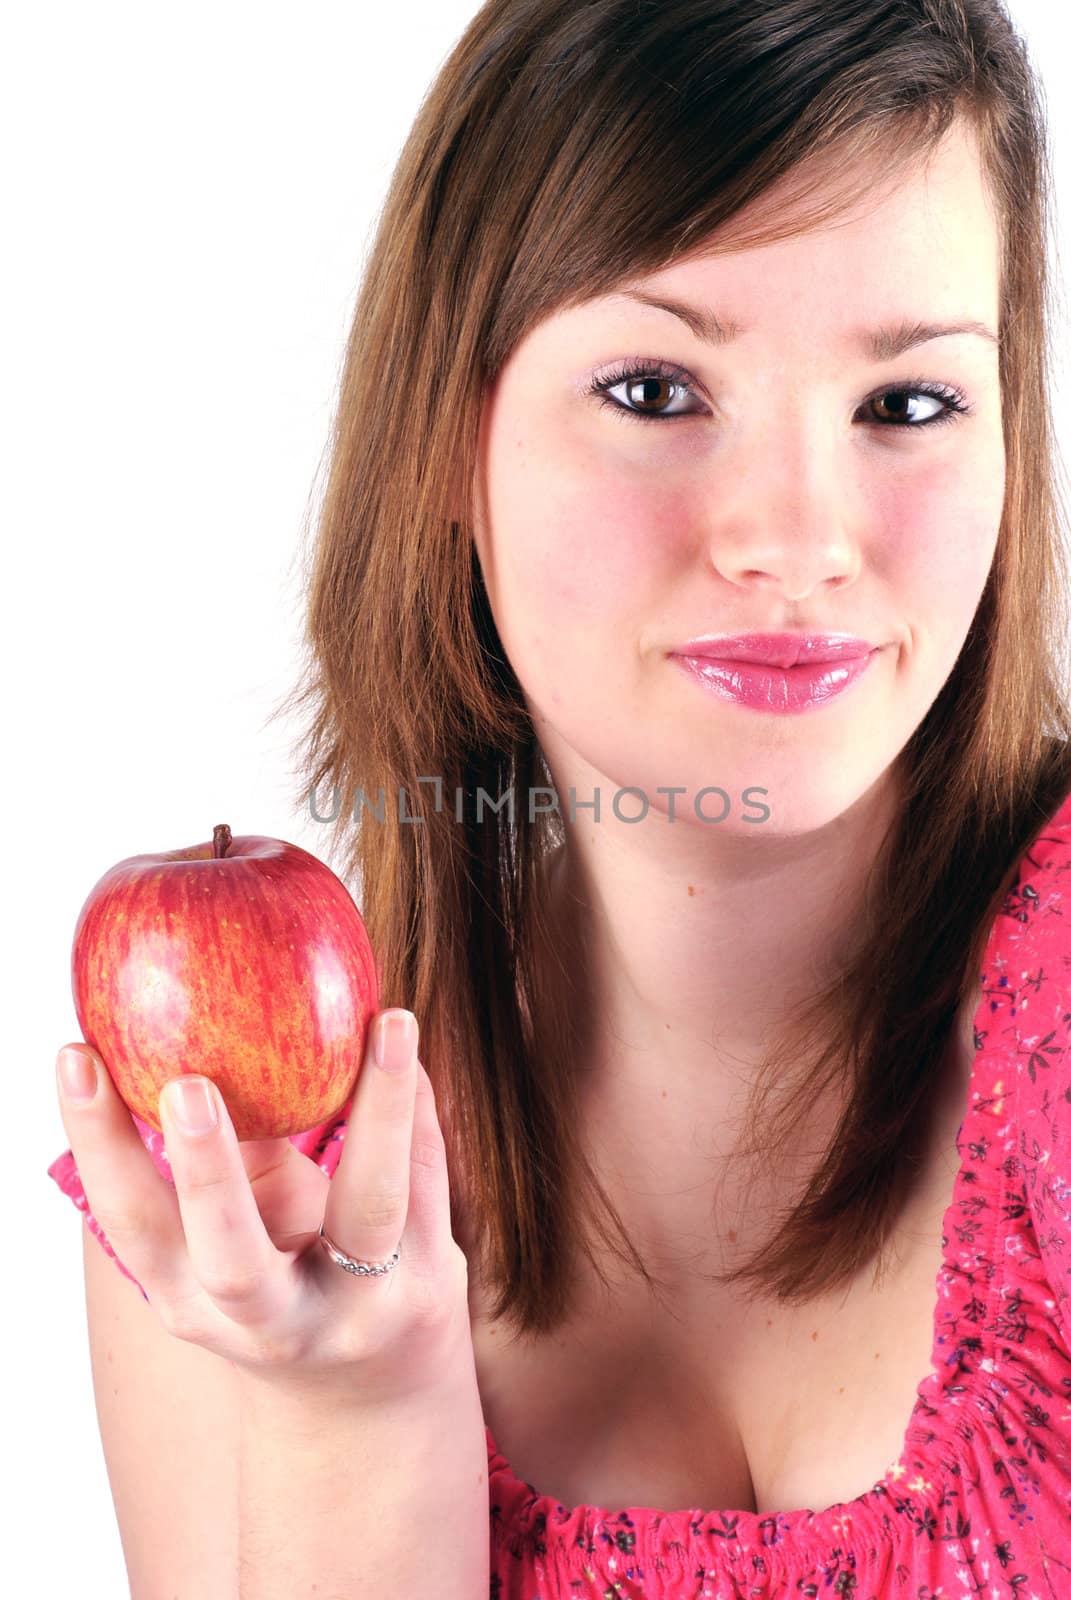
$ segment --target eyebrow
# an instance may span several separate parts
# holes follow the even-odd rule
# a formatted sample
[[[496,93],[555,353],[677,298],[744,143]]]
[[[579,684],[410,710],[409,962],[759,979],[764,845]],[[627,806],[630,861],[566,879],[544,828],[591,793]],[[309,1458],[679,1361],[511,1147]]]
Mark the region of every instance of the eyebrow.
[[[874,362],[888,361],[917,346],[938,338],[959,335],[973,335],[983,338],[999,348],[1000,337],[984,323],[973,319],[936,323],[902,320],[895,323],[858,331],[853,339],[857,347]],[[627,298],[666,312],[682,320],[699,340],[716,347],[728,344],[749,330],[739,323],[722,321],[706,308],[663,295],[654,296],[638,290],[626,289],[611,298]]]

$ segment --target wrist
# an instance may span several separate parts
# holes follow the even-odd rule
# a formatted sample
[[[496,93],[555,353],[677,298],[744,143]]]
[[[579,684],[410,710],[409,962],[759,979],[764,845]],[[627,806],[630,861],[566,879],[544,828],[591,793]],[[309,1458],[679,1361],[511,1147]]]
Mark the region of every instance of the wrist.
[[[255,1423],[297,1431],[318,1430],[344,1419],[384,1419],[400,1423],[433,1416],[456,1416],[473,1407],[482,1412],[473,1353],[470,1343],[461,1360],[438,1376],[399,1389],[394,1382],[388,1389],[378,1385],[357,1365],[316,1378],[306,1373],[296,1376],[239,1367],[233,1363],[242,1412]]]

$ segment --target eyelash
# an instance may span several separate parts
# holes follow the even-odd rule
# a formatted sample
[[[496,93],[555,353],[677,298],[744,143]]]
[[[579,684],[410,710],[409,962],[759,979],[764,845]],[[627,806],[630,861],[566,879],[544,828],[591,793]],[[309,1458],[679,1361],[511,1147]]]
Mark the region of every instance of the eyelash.
[[[696,386],[685,369],[661,361],[644,358],[629,358],[610,373],[591,382],[585,393],[598,396],[600,406],[623,418],[642,422],[676,422],[701,414],[696,412],[670,414],[646,413],[635,410],[610,396],[607,391],[625,382],[642,378],[657,378],[693,394]],[[959,388],[915,378],[901,384],[883,387],[870,395],[864,403],[893,394],[901,396],[922,395],[943,401],[948,409],[918,422],[892,422],[875,419],[874,426],[885,429],[912,431],[955,421],[959,415],[969,415],[973,409]]]

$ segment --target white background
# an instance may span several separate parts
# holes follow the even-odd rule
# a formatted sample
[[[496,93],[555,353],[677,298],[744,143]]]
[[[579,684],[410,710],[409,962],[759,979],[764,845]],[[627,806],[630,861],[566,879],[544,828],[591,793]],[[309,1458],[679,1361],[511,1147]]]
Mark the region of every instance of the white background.
[[[478,7],[470,0],[428,0],[384,7],[363,3],[76,6],[39,1],[9,12],[0,55],[0,128],[3,150],[2,434],[3,636],[9,759],[3,790],[10,873],[3,923],[10,1117],[3,1161],[5,1537],[0,1547],[0,1592],[119,1600],[129,1592],[96,1420],[85,1331],[80,1215],[45,1173],[67,1144],[53,1085],[57,1046],[80,1036],[70,996],[69,951],[76,914],[96,878],[121,857],[206,840],[216,822],[321,848],[325,836],[300,808],[287,744],[295,729],[264,721],[296,677],[304,520],[314,505],[349,315],[378,206],[421,96]],[[1060,7],[1047,0],[1017,0],[1010,6],[1047,84],[1061,239],[1071,196],[1071,123],[1061,85]],[[1064,453],[1068,444],[1057,384],[1056,419]],[[1066,362],[1069,335],[1061,319],[1057,353]]]

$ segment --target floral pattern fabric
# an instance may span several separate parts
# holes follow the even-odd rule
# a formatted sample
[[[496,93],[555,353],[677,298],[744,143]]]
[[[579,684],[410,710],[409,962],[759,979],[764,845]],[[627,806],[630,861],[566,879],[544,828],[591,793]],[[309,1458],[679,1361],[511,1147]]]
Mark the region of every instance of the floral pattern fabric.
[[[807,1596],[838,1600],[1071,1600],[1071,794],[1026,849],[985,945],[969,1093],[957,1139],[960,1163],[942,1231],[942,1264],[936,1281],[932,1367],[921,1379],[901,1452],[876,1485],[849,1503],[766,1514],[730,1509],[604,1511],[596,1506],[565,1506],[515,1476],[488,1428],[492,1600],[767,1600]],[[69,1149],[46,1169],[127,1277],[131,1277],[92,1215]],[[346,1128],[345,1115],[291,1139],[331,1177],[337,1167]],[[163,1175],[172,1181],[162,1136],[135,1117],[143,1142]]]

